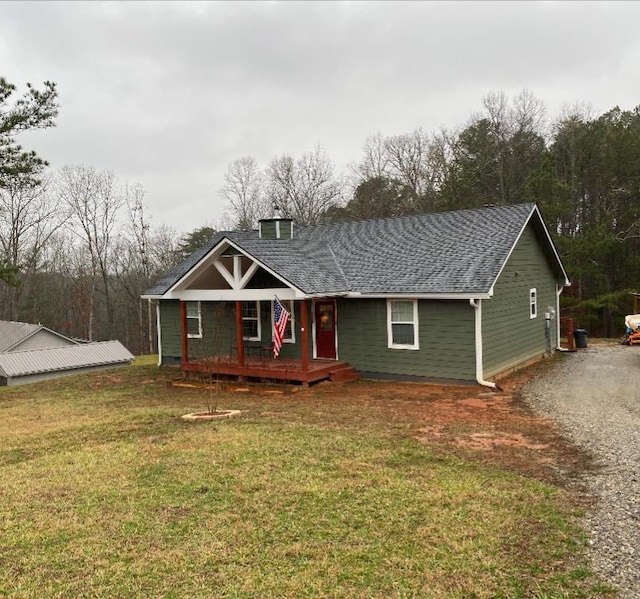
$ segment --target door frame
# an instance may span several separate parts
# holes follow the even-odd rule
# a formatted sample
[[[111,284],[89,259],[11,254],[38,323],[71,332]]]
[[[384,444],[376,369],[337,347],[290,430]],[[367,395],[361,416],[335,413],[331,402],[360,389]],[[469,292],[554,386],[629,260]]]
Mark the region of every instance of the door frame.
[[[332,360],[333,358],[318,358],[317,351],[317,333],[316,310],[316,303],[320,302],[325,303],[332,302],[334,307],[334,334],[335,354],[335,360],[338,361],[338,329],[337,306],[336,298],[326,298],[324,299],[313,299],[311,303],[312,313],[312,326],[313,348],[313,359],[321,359]]]

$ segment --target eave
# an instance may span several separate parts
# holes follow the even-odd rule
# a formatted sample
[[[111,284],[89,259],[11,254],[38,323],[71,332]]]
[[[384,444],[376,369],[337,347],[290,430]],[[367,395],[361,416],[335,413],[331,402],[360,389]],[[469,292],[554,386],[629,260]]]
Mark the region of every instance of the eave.
[[[555,264],[555,270],[560,273],[563,280],[562,286],[566,287],[570,286],[570,282],[566,272],[551,238],[537,205],[534,205],[529,216],[523,225],[517,237],[502,264],[502,265],[493,282],[489,292],[492,297],[496,282],[498,281],[508,262],[519,243],[522,236],[528,225],[530,224],[534,214],[537,216],[537,221],[539,226],[543,232],[547,243],[547,247],[551,249]]]
[[[350,292],[344,296],[350,299],[362,299],[366,298],[375,299],[383,299],[404,297],[414,299],[445,300],[454,300],[485,299],[490,299],[493,293],[489,292],[442,293],[433,292],[431,293],[398,292],[378,293],[372,293]]]

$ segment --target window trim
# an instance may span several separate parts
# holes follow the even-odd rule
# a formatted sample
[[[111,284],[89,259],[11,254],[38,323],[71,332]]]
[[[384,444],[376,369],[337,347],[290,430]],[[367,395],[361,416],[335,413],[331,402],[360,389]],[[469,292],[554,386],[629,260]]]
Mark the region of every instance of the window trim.
[[[531,288],[529,291],[529,307],[530,319],[534,319],[537,318],[538,311],[537,310],[537,288]]]
[[[202,321],[201,302],[196,300],[191,301],[186,301],[185,312],[186,310],[187,328],[187,338],[197,338],[199,339],[203,337],[202,328]],[[198,324],[198,333],[189,333],[189,327],[188,320],[197,320]],[[189,316],[189,304],[195,304],[197,308],[197,316]]]
[[[290,312],[290,316],[288,326],[290,325],[291,337],[284,337],[282,342],[286,343],[295,344],[296,340],[295,333],[295,319],[294,300],[280,300],[286,309]],[[272,332],[275,324],[274,317],[274,307],[275,301],[271,299],[271,318]]]
[[[251,300],[247,301],[243,301],[243,304],[255,304],[257,311],[257,317],[245,317],[244,314],[242,316],[243,330],[243,340],[248,341],[261,341],[261,322],[260,301],[256,300]],[[257,321],[257,337],[248,337],[244,335],[244,321]]]
[[[392,349],[415,350],[419,350],[419,330],[418,307],[418,299],[402,298],[389,298],[387,301],[387,324],[388,348]],[[409,324],[413,325],[414,333],[414,344],[401,344],[393,342],[393,324]],[[392,321],[392,304],[395,302],[411,302],[413,310],[413,321]]]

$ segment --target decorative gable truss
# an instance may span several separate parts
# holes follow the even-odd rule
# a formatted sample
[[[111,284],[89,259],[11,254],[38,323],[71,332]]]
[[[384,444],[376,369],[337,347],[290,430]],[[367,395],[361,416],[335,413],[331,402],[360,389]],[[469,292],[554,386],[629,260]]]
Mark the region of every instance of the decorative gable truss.
[[[185,301],[250,301],[273,300],[274,296],[287,300],[304,299],[306,295],[278,274],[240,248],[230,240],[224,239],[201,259],[199,263],[174,284],[164,296],[168,299],[179,299]]]
[[[237,290],[245,289],[247,284],[258,270],[260,265],[253,261],[244,273],[243,270],[242,260],[243,256],[239,254],[231,255],[233,262],[232,272],[230,272],[226,264],[220,259],[214,260],[213,265],[227,282],[232,289]]]

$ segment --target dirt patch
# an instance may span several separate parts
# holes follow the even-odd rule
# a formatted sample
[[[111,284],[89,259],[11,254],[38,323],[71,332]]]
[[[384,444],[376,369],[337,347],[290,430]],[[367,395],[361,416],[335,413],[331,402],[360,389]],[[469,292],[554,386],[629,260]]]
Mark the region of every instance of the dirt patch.
[[[413,438],[424,444],[436,453],[461,455],[465,459],[499,466],[529,477],[556,484],[575,484],[579,475],[593,466],[590,457],[566,439],[556,424],[533,413],[521,399],[519,389],[533,377],[543,374],[553,360],[518,371],[500,382],[501,391],[493,391],[477,386],[456,387],[427,384],[362,381],[342,386],[329,384],[303,393],[318,399],[324,409],[337,409],[329,418],[375,419],[385,422],[388,427],[396,426],[409,431]],[[345,400],[351,409],[345,411]]]
[[[458,438],[457,442],[460,446],[473,449],[486,450],[491,450],[501,446],[516,448],[523,448],[537,451],[549,448],[549,444],[541,444],[535,443],[528,439],[524,435],[517,433],[509,433],[499,432],[497,433],[474,433],[464,438]]]

